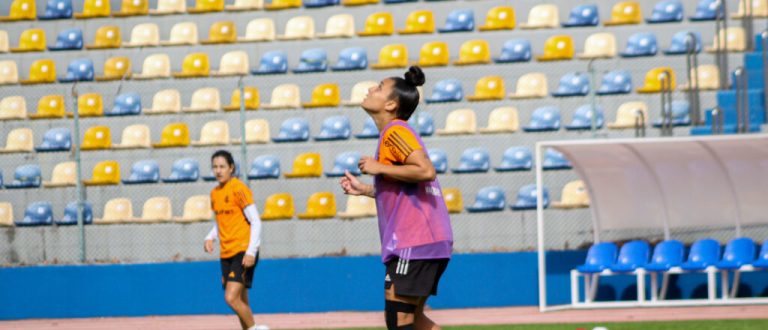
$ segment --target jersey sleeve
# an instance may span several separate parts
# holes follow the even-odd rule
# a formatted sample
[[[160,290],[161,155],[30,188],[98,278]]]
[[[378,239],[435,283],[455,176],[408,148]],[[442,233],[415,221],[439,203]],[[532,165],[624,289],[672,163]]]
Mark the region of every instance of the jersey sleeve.
[[[254,204],[253,196],[252,193],[248,187],[241,183],[240,183],[234,188],[233,195],[235,199],[234,201],[238,208],[243,209],[249,205]]]
[[[394,125],[387,130],[383,140],[383,148],[386,158],[390,159],[395,163],[405,163],[405,160],[416,150],[423,149],[412,131],[405,127],[398,125]]]

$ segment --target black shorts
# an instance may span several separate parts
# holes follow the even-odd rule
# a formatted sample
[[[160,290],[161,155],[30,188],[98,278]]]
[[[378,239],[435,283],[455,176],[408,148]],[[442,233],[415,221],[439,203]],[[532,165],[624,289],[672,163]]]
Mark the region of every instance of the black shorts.
[[[396,295],[404,296],[423,297],[431,295],[437,295],[437,290],[440,279],[446,268],[450,259],[405,260],[396,257],[386,262],[385,289],[389,289],[394,283]]]
[[[246,268],[243,267],[242,262],[246,252],[241,252],[232,257],[220,259],[221,263],[222,281],[222,287],[225,288],[228,281],[238,282],[243,284],[247,288],[251,288],[254,271],[259,260],[259,253],[256,253],[254,267]]]

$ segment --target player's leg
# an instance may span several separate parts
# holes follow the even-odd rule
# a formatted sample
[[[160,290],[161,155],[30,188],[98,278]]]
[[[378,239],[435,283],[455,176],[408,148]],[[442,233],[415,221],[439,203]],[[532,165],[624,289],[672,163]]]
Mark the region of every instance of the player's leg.
[[[395,292],[395,285],[393,282],[385,291],[385,319],[388,330],[415,330],[415,316],[420,298],[421,297],[416,297],[397,295]]]
[[[228,281],[226,285],[225,294],[225,301],[237,315],[244,330],[254,325],[253,315],[249,305],[243,302],[242,296],[246,290],[245,286],[241,283],[233,281]]]
[[[415,315],[414,328],[418,330],[440,330],[441,328],[428,317],[424,313],[424,307],[428,298],[429,297],[422,297],[418,303],[417,306]]]

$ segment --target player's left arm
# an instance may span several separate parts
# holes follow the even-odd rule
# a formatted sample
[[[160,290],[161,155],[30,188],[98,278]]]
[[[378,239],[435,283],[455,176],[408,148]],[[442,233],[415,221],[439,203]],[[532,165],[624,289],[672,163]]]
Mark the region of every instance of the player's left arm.
[[[432,163],[423,149],[418,149],[411,152],[405,159],[403,165],[389,165],[383,164],[370,157],[362,157],[359,164],[361,171],[366,174],[375,175],[381,174],[391,179],[407,182],[427,182],[436,180],[436,172]]]

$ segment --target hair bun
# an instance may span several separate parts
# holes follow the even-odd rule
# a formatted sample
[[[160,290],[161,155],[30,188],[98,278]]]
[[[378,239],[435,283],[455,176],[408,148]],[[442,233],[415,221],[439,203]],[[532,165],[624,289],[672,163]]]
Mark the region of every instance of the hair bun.
[[[411,66],[404,76],[406,82],[416,87],[421,86],[425,83],[425,76],[420,67],[416,66]]]

